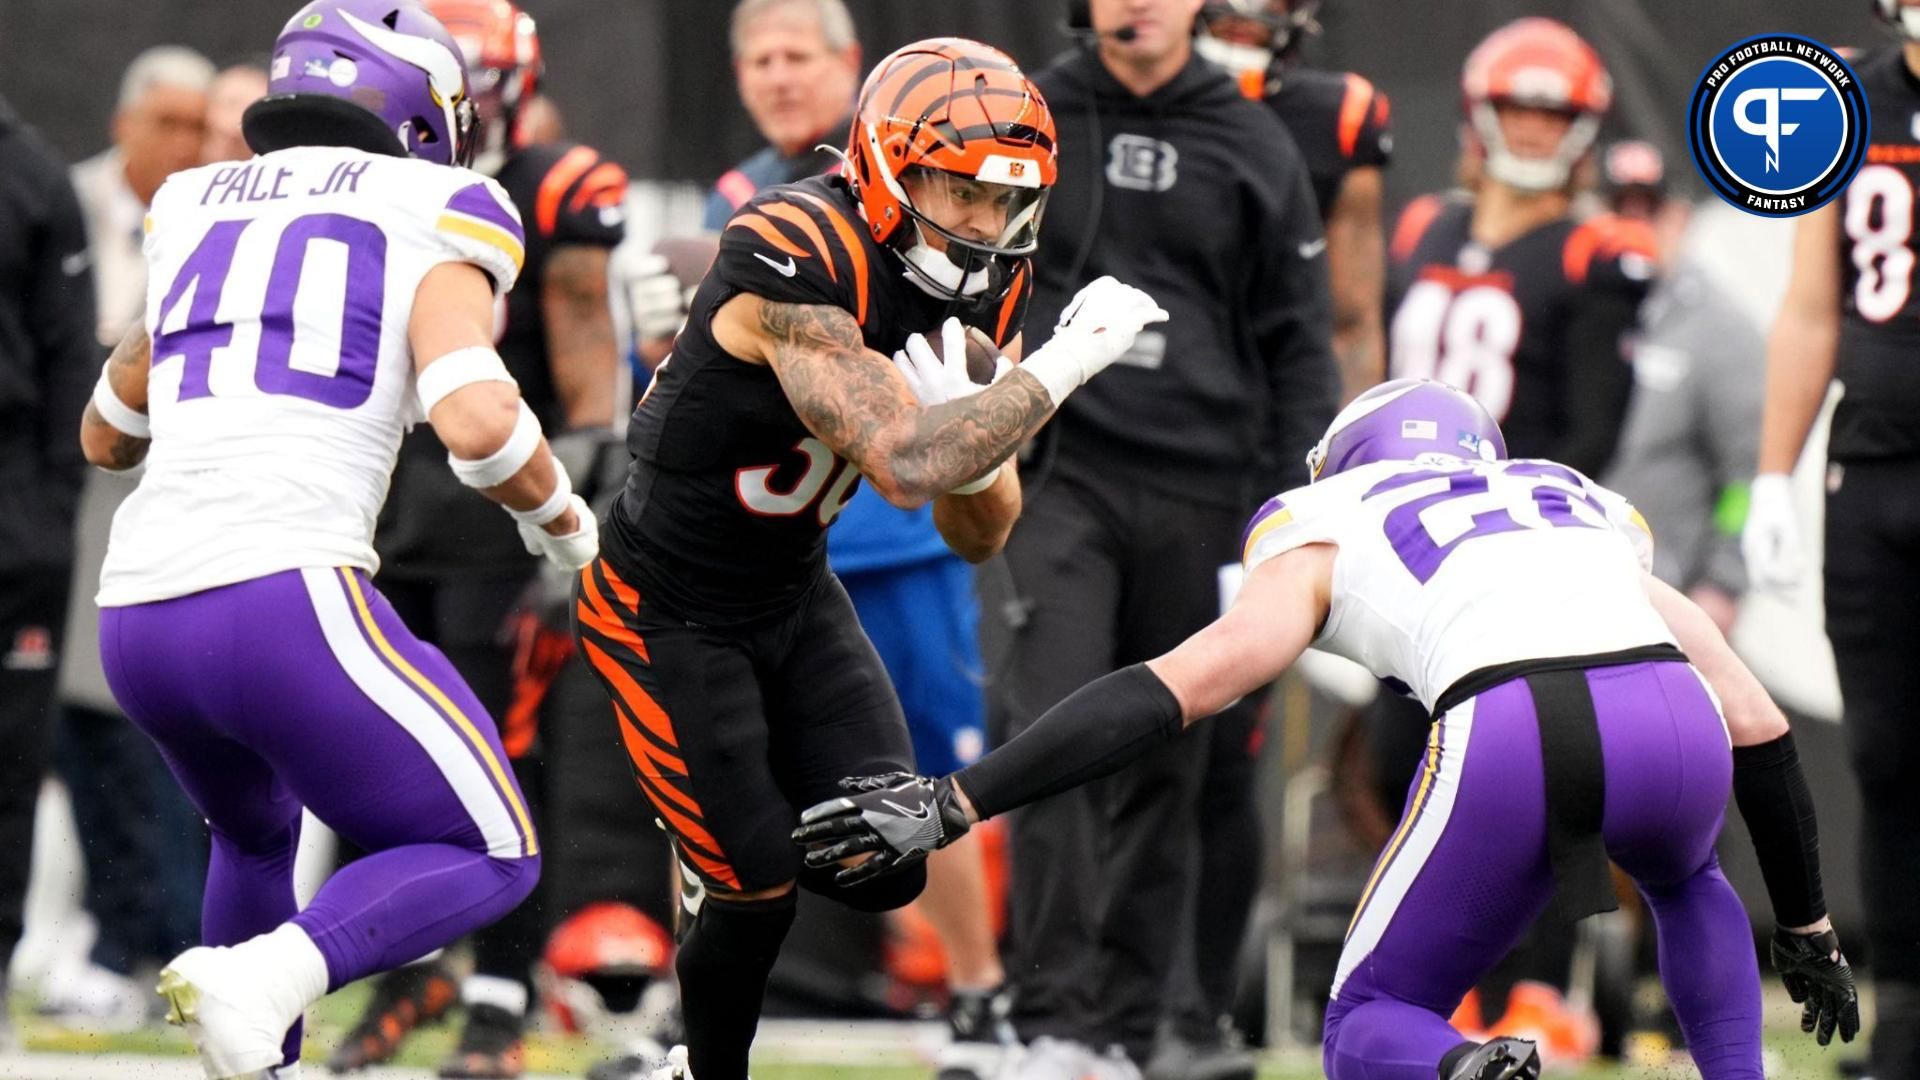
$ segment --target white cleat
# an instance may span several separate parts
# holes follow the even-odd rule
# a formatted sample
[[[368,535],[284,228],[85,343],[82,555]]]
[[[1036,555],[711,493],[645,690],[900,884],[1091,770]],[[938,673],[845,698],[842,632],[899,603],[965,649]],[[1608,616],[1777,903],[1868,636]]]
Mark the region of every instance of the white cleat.
[[[667,1053],[667,1063],[654,1071],[650,1080],[695,1080],[688,1066],[688,1053],[685,1046],[675,1046]]]
[[[185,1027],[198,1049],[208,1080],[249,1080],[281,1064],[283,1055],[282,1044],[293,1019],[278,1016],[260,989],[261,976],[238,963],[228,948],[195,947],[179,955],[161,972],[158,991],[168,1002],[167,1022]],[[279,1076],[299,1076],[281,1070]]]

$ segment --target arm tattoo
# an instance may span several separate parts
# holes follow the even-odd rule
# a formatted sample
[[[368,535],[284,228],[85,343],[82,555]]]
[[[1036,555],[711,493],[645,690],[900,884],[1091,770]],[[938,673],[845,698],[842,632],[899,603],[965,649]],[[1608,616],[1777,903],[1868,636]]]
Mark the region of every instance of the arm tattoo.
[[[866,348],[860,329],[850,313],[828,305],[785,304],[762,301],[759,307],[760,328],[772,339],[772,364],[794,409],[811,431],[867,473],[889,472],[900,492],[929,499],[984,474],[1011,455],[1052,413],[1053,403],[1037,379],[1019,370],[979,393],[929,409],[920,408],[887,361]]]
[[[618,352],[608,299],[607,250],[587,245],[573,244],[556,247],[549,256],[541,286],[541,306],[546,325],[549,361],[557,394],[569,421],[577,425],[611,423]]]
[[[83,427],[104,432],[110,439],[106,451],[107,460],[102,467],[117,472],[131,468],[143,460],[152,441],[126,434],[111,426],[90,400],[83,413]]]
[[[144,411],[145,399],[145,384],[151,361],[151,340],[143,325],[135,324],[113,349],[106,364],[106,376],[115,393],[124,400],[138,396]],[[128,435],[109,424],[90,400],[83,411],[83,431],[92,430],[108,436],[106,468],[116,471],[127,470],[144,459],[151,440]],[[137,396],[129,391],[136,387],[141,391]]]

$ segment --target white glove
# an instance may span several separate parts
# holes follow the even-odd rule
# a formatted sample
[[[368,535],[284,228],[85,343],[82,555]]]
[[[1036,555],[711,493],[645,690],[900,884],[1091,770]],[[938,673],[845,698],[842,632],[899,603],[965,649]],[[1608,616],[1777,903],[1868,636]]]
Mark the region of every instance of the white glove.
[[[1144,326],[1171,317],[1145,292],[1105,275],[1085,286],[1063,310],[1052,339],[1023,360],[1020,366],[1041,381],[1056,407],[1076,388],[1127,353]]]
[[[922,405],[929,408],[977,393],[986,387],[973,381],[967,372],[966,353],[967,331],[957,318],[949,317],[940,328],[942,347],[938,356],[924,335],[911,335],[902,350],[895,353],[894,359],[908,385]],[[998,360],[994,377],[995,382],[1013,366],[1004,356]]]
[[[580,570],[594,561],[599,551],[597,518],[583,498],[576,494],[569,497],[569,505],[578,517],[578,528],[570,533],[558,536],[548,533],[544,528],[523,522],[517,522],[517,528],[527,551],[531,554],[543,556],[559,569],[571,572]]]
[[[966,351],[966,329],[957,318],[948,317],[940,328],[942,348],[937,356],[923,334],[911,335],[902,350],[895,353],[894,360],[913,393],[923,406],[929,408],[975,394],[987,387],[973,381],[967,372]],[[997,479],[1001,470],[997,468],[968,483],[952,489],[951,494],[975,494],[991,486]],[[1005,375],[1014,365],[1002,355],[997,361],[994,381]]]
[[[1780,473],[1758,474],[1751,483],[1748,513],[1741,539],[1741,547],[1751,584],[1759,589],[1791,590],[1799,584],[1803,574],[1804,564],[1789,475]]]
[[[649,253],[631,258],[622,269],[634,336],[637,341],[648,341],[670,336],[678,332],[685,316],[682,286],[669,267],[669,261],[664,255]]]

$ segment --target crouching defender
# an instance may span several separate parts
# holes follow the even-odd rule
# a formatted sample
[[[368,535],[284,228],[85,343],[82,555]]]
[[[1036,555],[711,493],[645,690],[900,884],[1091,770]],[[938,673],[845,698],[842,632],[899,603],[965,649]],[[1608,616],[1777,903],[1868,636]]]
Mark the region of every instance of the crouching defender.
[[[1091,683],[986,759],[940,780],[900,775],[849,780],[858,793],[810,808],[795,835],[815,867],[873,852],[840,875],[855,880],[913,863],[983,819],[1107,773],[1274,678],[1312,645],[1352,658],[1419,699],[1434,716],[1425,762],[1399,826],[1368,881],[1337,968],[1325,1024],[1324,1065],[1332,1080],[1505,1080],[1538,1076],[1539,1055],[1524,1039],[1468,1043],[1446,1020],[1461,998],[1557,895],[1556,913],[1570,919],[1613,907],[1608,858],[1632,875],[1655,915],[1666,987],[1705,1080],[1761,1077],[1761,1001],[1745,913],[1713,854],[1730,787],[1751,828],[1779,925],[1772,960],[1820,1043],[1858,1031],[1857,994],[1821,897],[1813,807],[1784,717],[1697,607],[1647,573],[1652,538],[1631,504],[1571,469],[1546,461],[1508,461],[1499,427],[1472,398],[1434,382],[1398,379],[1364,394],[1338,416],[1309,459],[1314,482],[1268,501],[1246,532],[1247,583],[1229,612],[1166,655]]]
[[[570,571],[596,556],[598,531],[492,345],[494,299],[511,289],[525,253],[523,229],[504,190],[463,166],[471,154],[472,107],[458,47],[440,24],[410,0],[315,0],[295,14],[276,42],[269,95],[248,109],[243,132],[258,157],[177,173],[157,192],[147,224],[148,320],[115,349],[81,425],[88,460],[118,470],[146,460],[142,483],[117,512],[100,585],[102,663],[116,700],[157,746],[214,834],[203,912],[203,945],[180,954],[162,973],[161,990],[196,1041],[208,1077],[296,1076],[302,1011],[331,989],[414,959],[508,913],[536,884],[540,848],[493,723],[445,657],[413,636],[369,580],[377,566],[371,537],[405,428],[431,421],[459,478],[513,513],[524,545]],[[365,851],[296,912],[292,872],[302,805]]]

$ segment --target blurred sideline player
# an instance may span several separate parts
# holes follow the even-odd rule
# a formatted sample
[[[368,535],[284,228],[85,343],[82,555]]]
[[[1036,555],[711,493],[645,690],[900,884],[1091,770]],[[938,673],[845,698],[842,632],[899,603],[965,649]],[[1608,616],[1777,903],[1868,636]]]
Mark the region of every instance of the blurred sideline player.
[[[999,551],[1020,510],[1019,479],[1007,460],[1072,390],[1120,357],[1146,323],[1167,317],[1143,292],[1104,278],[1085,289],[1050,341],[984,388],[967,374],[963,321],[1017,358],[1040,216],[1056,176],[1054,123],[1040,94],[1004,53],[960,38],[936,38],[906,46],[879,62],[862,89],[841,173],[762,190],[731,217],[687,323],[633,416],[626,439],[635,461],[604,529],[605,555],[576,580],[576,636],[609,694],[640,785],[671,835],[694,893],[677,960],[691,1074],[703,1080],[744,1080],[767,978],[794,917],[796,883],[863,911],[895,910],[922,891],[924,871],[847,889],[829,871],[804,871],[789,836],[800,807],[837,793],[845,776],[910,769],[913,758],[901,706],[824,553],[824,535],[863,476],[896,506],[933,506],[934,523],[953,550],[976,562]]]
[[[162,971],[161,991],[196,1042],[208,1077],[297,1072],[302,1011],[330,990],[429,952],[511,911],[535,886],[541,848],[490,715],[441,653],[415,638],[369,579],[378,564],[370,535],[405,428],[425,418],[438,430],[457,478],[509,509],[523,545],[566,568],[588,564],[598,548],[594,516],[571,486],[492,344],[493,302],[511,288],[523,262],[522,227],[502,188],[462,166],[471,159],[474,117],[458,45],[422,7],[398,0],[317,0],[294,14],[276,41],[268,96],[247,109],[243,131],[259,157],[180,172],[159,189],[147,221],[148,325],[130,332],[109,361],[81,426],[88,460],[118,470],[146,461],[143,481],[118,511],[100,588],[102,660],[116,699],[157,745],[214,833],[200,946],[180,954]],[[368,854],[337,872],[297,914],[292,873],[302,805]]]
[[[1824,581],[1826,623],[1840,682],[1850,757],[1862,799],[1860,861],[1863,900],[1878,1003],[1869,1072],[1878,1078],[1920,1076],[1920,906],[1914,902],[1920,855],[1912,839],[1920,829],[1920,728],[1913,723],[1912,691],[1905,678],[1920,653],[1911,600],[1920,593],[1920,387],[1912,362],[1920,341],[1920,303],[1914,299],[1916,187],[1920,187],[1920,142],[1911,119],[1920,109],[1920,6],[1908,0],[1876,0],[1875,10],[1901,40],[1855,58],[1852,66],[1866,90],[1873,121],[1867,160],[1841,199],[1798,219],[1790,284],[1771,335],[1759,461],[1743,543],[1749,568],[1758,587],[1791,588],[1801,583],[1804,567],[1789,478],[1833,379],[1844,391],[1832,418],[1827,451]]]
[[[1631,503],[1549,460],[1509,460],[1497,424],[1470,396],[1429,380],[1395,380],[1364,394],[1337,417],[1309,458],[1312,482],[1271,499],[1247,526],[1245,586],[1229,612],[1170,652],[1092,682],[982,761],[946,779],[908,778],[808,809],[795,839],[810,845],[809,867],[874,851],[872,861],[840,872],[852,882],[911,863],[983,819],[1114,770],[1273,679],[1316,643],[1407,687],[1434,715],[1424,768],[1393,840],[1379,858],[1348,931],[1326,1017],[1322,1063],[1332,1080],[1531,1080],[1541,1072],[1536,1046],[1520,1038],[1468,1041],[1445,1017],[1541,913],[1572,917],[1614,906],[1609,857],[1631,873],[1656,915],[1665,977],[1704,1080],[1761,1080],[1761,996],[1746,911],[1720,871],[1714,847],[1731,790],[1750,824],[1780,925],[1771,943],[1775,962],[1821,1043],[1858,1029],[1855,989],[1821,898],[1813,807],[1800,769],[1767,759],[1793,743],[1784,717],[1698,609],[1649,574],[1653,540]]]
[[[1343,377],[1342,404],[1380,381],[1384,372],[1382,313],[1385,248],[1381,220],[1382,174],[1391,152],[1389,99],[1359,74],[1313,70],[1300,62],[1299,47],[1318,29],[1319,0],[1213,0],[1201,8],[1195,49],[1233,74],[1248,98],[1265,101],[1286,125],[1305,163],[1325,228],[1330,292],[1333,306],[1332,347]],[[1235,1053],[1236,1069],[1221,1072],[1234,1040],[1228,1020],[1239,975],[1239,954],[1260,882],[1260,826],[1255,769],[1261,740],[1261,710],[1239,708],[1218,719],[1209,734],[1211,752],[1203,788],[1200,880],[1196,890],[1194,963],[1201,997],[1182,995],[1171,1009],[1174,1030],[1147,1068],[1149,1076],[1168,1078],[1198,1069],[1216,1080],[1253,1073],[1253,1058]],[[1199,1055],[1181,1067],[1174,1063],[1184,1052]],[[1199,1048],[1222,1043],[1211,1056]]]
[[[496,346],[532,412],[554,436],[554,451],[577,480],[583,498],[595,496],[598,451],[611,448],[618,355],[608,301],[607,254],[622,238],[626,173],[585,146],[522,143],[518,125],[522,107],[537,95],[542,60],[534,22],[505,0],[436,0],[425,5],[461,46],[477,116],[475,170],[494,178],[513,201],[528,237],[519,287],[494,308]],[[382,567],[378,582],[410,628],[445,653],[488,711],[503,723],[502,741],[535,820],[545,826],[547,793],[534,709],[514,708],[528,654],[519,645],[527,628],[514,619],[539,569],[507,522],[459,484],[444,466],[445,447],[424,427],[406,437],[376,536]],[[542,890],[514,913],[474,935],[474,972],[458,987],[467,1020],[458,1046],[439,1071],[447,1077],[515,1077],[523,1070],[522,1031],[533,991],[532,970],[547,929]],[[389,1060],[415,1025],[437,1019],[454,1003],[453,975],[436,959],[390,973],[377,984],[359,1021],[328,1060],[337,1072]]]
[[[1495,417],[1517,457],[1546,457],[1591,475],[1599,475],[1613,455],[1632,390],[1632,371],[1620,348],[1651,282],[1657,254],[1647,225],[1605,214],[1582,219],[1574,211],[1574,197],[1611,97],[1611,79],[1596,52],[1570,28],[1546,18],[1524,18],[1495,31],[1470,53],[1463,70],[1463,168],[1469,191],[1418,197],[1401,213],[1389,250],[1389,366],[1393,376],[1433,378],[1469,392]],[[1590,1022],[1565,1014],[1560,1001],[1572,948],[1572,935],[1548,925],[1486,987],[1483,1019],[1543,1034],[1549,1058],[1577,1059],[1592,1053],[1596,1041]],[[1377,785],[1388,822],[1396,816],[1419,757],[1425,718],[1405,700],[1383,694],[1367,712]],[[1520,979],[1511,1003],[1506,987]]]

